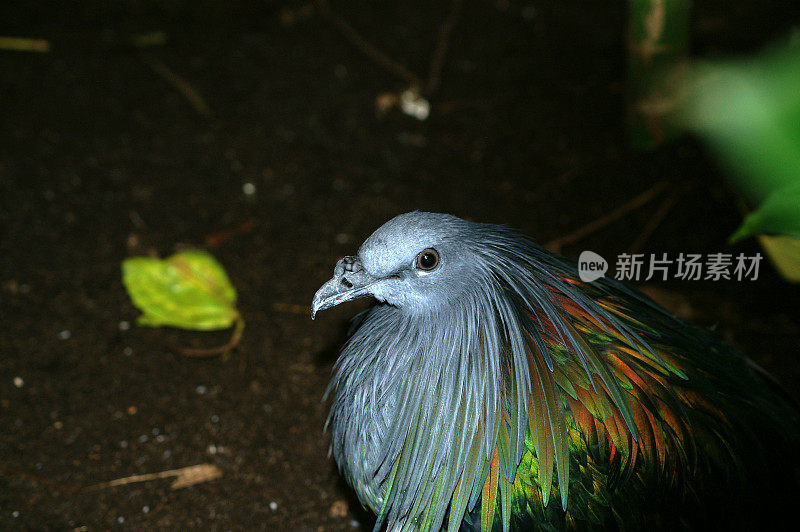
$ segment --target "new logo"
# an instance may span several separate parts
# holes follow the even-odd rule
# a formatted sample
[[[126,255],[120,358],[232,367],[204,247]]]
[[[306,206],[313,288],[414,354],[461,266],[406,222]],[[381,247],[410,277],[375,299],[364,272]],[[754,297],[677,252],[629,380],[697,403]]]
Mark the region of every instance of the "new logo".
[[[596,253],[585,249],[580,255],[578,261],[578,275],[582,282],[592,282],[604,276],[608,269],[608,263],[603,257]]]

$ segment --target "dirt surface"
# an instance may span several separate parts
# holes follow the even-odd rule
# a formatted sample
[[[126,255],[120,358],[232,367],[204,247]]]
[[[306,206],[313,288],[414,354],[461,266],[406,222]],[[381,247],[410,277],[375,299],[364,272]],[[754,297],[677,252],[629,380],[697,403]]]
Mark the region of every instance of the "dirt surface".
[[[299,3],[130,1],[83,3],[79,13],[37,2],[8,2],[0,6],[1,33],[52,39],[48,54],[0,53],[0,529],[53,530],[127,528],[314,530],[370,529],[371,524],[328,458],[323,393],[349,318],[364,305],[353,304],[325,312],[313,323],[306,311],[316,288],[329,277],[337,258],[352,253],[368,234],[393,215],[415,209],[448,212],[475,220],[508,224],[544,242],[571,232],[662,181],[686,191],[640,250],[647,253],[759,251],[752,241],[732,249],[724,242],[740,221],[736,197],[710,154],[697,141],[683,139],[650,154],[627,150],[624,122],[624,1],[608,7],[605,2],[465,2],[428,120],[420,122],[395,110],[376,117],[375,97],[404,89],[404,83],[354,49],[327,21]],[[207,246],[226,268],[240,295],[238,305],[248,322],[240,350],[228,359],[190,359],[170,352],[169,345],[213,345],[226,340],[226,333],[203,334],[136,327],[137,314],[120,283],[120,263],[125,257]],[[765,264],[757,282],[649,282],[647,291],[678,314],[710,327],[776,375],[797,397],[800,290],[786,284]],[[423,76],[449,2],[333,2],[333,8],[393,58]],[[698,55],[754,51],[800,19],[782,3],[697,2],[693,37]],[[588,248],[610,258],[630,249],[664,197],[562,250],[571,257]],[[173,491],[169,479],[84,491],[104,481],[207,463],[222,470],[222,478]],[[188,81],[207,103],[212,113],[204,117],[152,67],[161,63]],[[128,34],[164,30],[168,44],[141,52],[125,44]]]

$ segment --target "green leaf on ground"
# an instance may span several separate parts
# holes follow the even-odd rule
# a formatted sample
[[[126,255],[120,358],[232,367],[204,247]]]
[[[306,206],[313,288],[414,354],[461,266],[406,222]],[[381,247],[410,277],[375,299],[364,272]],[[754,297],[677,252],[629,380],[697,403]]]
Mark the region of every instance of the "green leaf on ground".
[[[237,295],[223,267],[208,252],[193,250],[177,253],[165,259],[145,257],[134,257],[125,260],[122,265],[123,282],[134,304],[143,313],[136,322],[144,326],[167,326],[195,330],[215,330],[229,328],[239,319],[239,313],[235,306]]]

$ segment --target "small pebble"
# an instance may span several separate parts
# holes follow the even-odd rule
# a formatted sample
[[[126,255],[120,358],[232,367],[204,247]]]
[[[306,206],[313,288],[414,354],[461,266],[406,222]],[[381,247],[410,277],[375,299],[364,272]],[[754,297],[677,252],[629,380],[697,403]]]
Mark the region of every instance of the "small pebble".
[[[120,441],[119,446],[124,449],[128,447],[128,445],[129,445],[127,441],[123,440],[124,441]]]
[[[349,522],[351,527],[356,528],[360,527],[360,522],[354,519]]]
[[[20,512],[18,511],[13,511],[12,513],[12,517],[14,518],[18,518],[20,514]]]
[[[124,516],[119,516],[117,519],[117,523],[122,524],[126,521],[125,520]]]
[[[203,385],[198,385],[195,390],[197,394],[202,395],[206,394],[207,392],[207,387]]]
[[[72,333],[68,330],[63,330],[58,333],[58,338],[62,340],[66,340],[70,338]]]
[[[344,500],[337,500],[330,506],[329,513],[330,517],[335,518],[342,518],[347,516],[348,510],[348,503]]]
[[[13,383],[16,388],[22,388],[24,385],[24,381],[21,377],[17,376],[13,378]]]
[[[133,349],[130,347],[125,347],[123,350],[123,354],[126,356],[131,356],[133,352]]]
[[[156,442],[161,443],[164,441],[165,441],[165,436],[161,434],[160,434],[156,436]]]
[[[346,233],[338,233],[335,237],[336,242],[339,244],[346,244],[350,242],[351,240],[351,235],[350,235]]]
[[[269,506],[272,511],[276,511],[278,509],[278,505],[277,502],[273,501],[271,502],[270,502]]]
[[[244,194],[250,196],[256,193],[256,187],[253,183],[247,182],[248,183],[244,183],[242,189]]]
[[[121,321],[118,323],[118,327],[120,331],[126,331],[130,329],[130,322],[126,321]]]
[[[150,507],[146,505],[142,507],[142,512],[146,514],[149,513],[150,509]]]
[[[143,434],[139,436],[138,440],[140,443],[144,443],[148,441],[148,436],[145,434]]]
[[[162,454],[162,459],[166,459],[164,460],[171,458],[172,454],[173,453],[169,450],[165,450]]]

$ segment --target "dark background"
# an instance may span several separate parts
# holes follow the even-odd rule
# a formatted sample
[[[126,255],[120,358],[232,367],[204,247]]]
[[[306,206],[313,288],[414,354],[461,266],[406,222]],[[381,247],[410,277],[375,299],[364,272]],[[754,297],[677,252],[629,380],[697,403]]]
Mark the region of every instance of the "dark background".
[[[711,154],[697,140],[684,138],[648,154],[629,150],[625,127],[625,2],[466,0],[428,119],[421,123],[394,110],[379,118],[373,105],[378,94],[403,90],[404,83],[357,51],[323,18],[299,2],[128,1],[80,2],[78,8],[47,2],[0,3],[0,34],[50,39],[53,50],[46,54],[0,51],[0,528],[68,530],[83,527],[333,530],[372,526],[326,455],[324,390],[349,317],[364,305],[353,304],[325,312],[313,323],[306,312],[312,296],[342,255],[353,253],[365,236],[393,215],[415,209],[449,212],[470,219],[511,225],[545,243],[598,218],[661,181],[684,192],[640,252],[755,253],[760,249],[751,241],[732,248],[725,241],[742,219],[737,197]],[[222,343],[228,333],[193,333],[135,327],[136,311],[120,283],[120,263],[127,256],[208,246],[230,273],[247,326],[240,350],[228,359],[190,359],[171,352],[168,346]],[[643,288],[672,311],[717,332],[776,375],[796,397],[798,388],[799,293],[764,263],[758,282],[648,282]],[[449,2],[332,1],[332,8],[395,60],[424,76]],[[696,1],[692,29],[693,53],[707,57],[753,52],[799,23],[800,9],[792,2]],[[631,249],[664,196],[561,251],[572,258],[588,248],[610,258]],[[224,472],[220,479],[173,492],[167,479],[87,492],[81,489],[107,480],[212,462]],[[153,57],[190,82],[213,112],[203,117],[148,64]],[[164,30],[168,44],[142,51],[127,45],[127,35]],[[253,195],[242,192],[246,182],[256,186]]]

